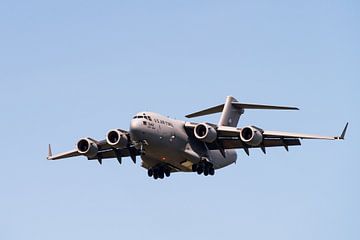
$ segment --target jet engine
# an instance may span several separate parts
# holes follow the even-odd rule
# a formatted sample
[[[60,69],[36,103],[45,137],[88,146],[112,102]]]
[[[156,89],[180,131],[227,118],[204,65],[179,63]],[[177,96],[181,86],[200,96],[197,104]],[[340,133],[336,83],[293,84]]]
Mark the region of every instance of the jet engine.
[[[205,123],[199,123],[194,129],[194,134],[196,138],[204,142],[210,143],[214,142],[217,138],[217,132],[215,128]]]
[[[112,130],[111,130],[107,133],[106,140],[109,145],[115,148],[123,148],[127,146],[128,144],[128,140],[127,136],[123,132],[118,129],[114,129]]]
[[[252,126],[248,126],[243,128],[240,133],[240,137],[243,142],[251,146],[258,146],[262,143],[263,139],[262,130]]]
[[[95,141],[88,138],[82,138],[84,139],[80,139],[77,144],[77,149],[79,153],[88,157],[94,157],[97,155],[98,151],[98,147]]]

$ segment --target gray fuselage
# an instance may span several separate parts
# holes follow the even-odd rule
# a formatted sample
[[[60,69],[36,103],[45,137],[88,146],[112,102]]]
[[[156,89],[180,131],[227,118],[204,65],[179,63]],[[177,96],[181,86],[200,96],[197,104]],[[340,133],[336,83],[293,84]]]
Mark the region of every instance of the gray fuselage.
[[[143,152],[142,156],[143,166],[148,169],[162,164],[169,165],[178,170],[178,171],[191,172],[192,165],[197,163],[203,159],[206,159],[213,164],[214,169],[222,168],[235,162],[237,158],[236,150],[226,150],[224,158],[219,150],[208,150],[205,143],[199,140],[194,136],[193,132],[186,129],[184,121],[177,120],[166,117],[156,113],[148,112],[140,112],[131,120],[130,131],[131,139],[139,143],[139,148],[142,148]]]

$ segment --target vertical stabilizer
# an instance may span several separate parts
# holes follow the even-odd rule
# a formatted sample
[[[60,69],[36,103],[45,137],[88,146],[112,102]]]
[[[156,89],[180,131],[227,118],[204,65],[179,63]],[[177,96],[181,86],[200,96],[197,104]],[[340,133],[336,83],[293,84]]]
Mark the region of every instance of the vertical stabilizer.
[[[234,97],[230,96],[228,96],[224,105],[219,123],[217,124],[220,126],[227,126],[236,127],[239,121],[241,114],[245,113],[243,109],[236,108],[234,104],[232,103],[236,103],[238,102]]]

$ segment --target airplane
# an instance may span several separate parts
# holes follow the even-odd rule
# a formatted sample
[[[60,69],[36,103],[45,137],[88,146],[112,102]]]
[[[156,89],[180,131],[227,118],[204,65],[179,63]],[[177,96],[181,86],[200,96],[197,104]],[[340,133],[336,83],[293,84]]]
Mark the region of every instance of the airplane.
[[[221,116],[218,124],[205,122],[199,123],[177,120],[152,112],[141,112],[135,115],[131,121],[129,131],[118,129],[111,129],[106,135],[106,139],[99,141],[89,137],[80,139],[73,150],[53,155],[50,144],[47,160],[56,160],[73,157],[84,156],[89,160],[97,160],[101,165],[104,159],[116,158],[121,165],[123,157],[130,157],[135,164],[137,156],[141,156],[143,168],[147,169],[148,176],[158,180],[177,172],[195,172],[200,175],[214,175],[215,171],[235,163],[237,159],[236,149],[243,149],[248,156],[252,148],[260,148],[265,155],[268,147],[283,147],[288,151],[290,146],[301,145],[300,139],[343,140],[348,126],[347,122],[340,136],[324,136],[265,130],[256,126],[237,127],[241,115],[248,109],[287,110],[300,110],[294,107],[239,103],[234,97],[228,96],[224,104],[219,105],[187,115],[187,119],[221,112]]]

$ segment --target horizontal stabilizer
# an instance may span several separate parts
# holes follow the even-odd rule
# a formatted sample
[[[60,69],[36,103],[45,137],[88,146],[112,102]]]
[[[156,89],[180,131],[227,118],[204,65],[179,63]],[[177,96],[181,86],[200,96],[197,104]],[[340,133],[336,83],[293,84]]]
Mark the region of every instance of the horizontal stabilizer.
[[[296,107],[282,106],[265,105],[257,104],[250,104],[246,103],[232,102],[232,106],[239,110],[244,109],[253,109],[272,110],[298,110],[300,109]],[[185,116],[188,118],[191,118],[208,115],[216,113],[222,112],[224,108],[224,103],[220,105],[216,106],[199,111]]]
[[[232,103],[233,106],[239,109],[255,109],[272,110],[298,110],[300,109],[296,107],[280,106],[266,105],[254,104],[250,104],[234,102],[235,103]]]
[[[202,116],[208,115],[216,113],[222,112],[224,107],[224,104],[222,104],[220,105],[203,110],[187,115],[184,117],[191,118]]]

